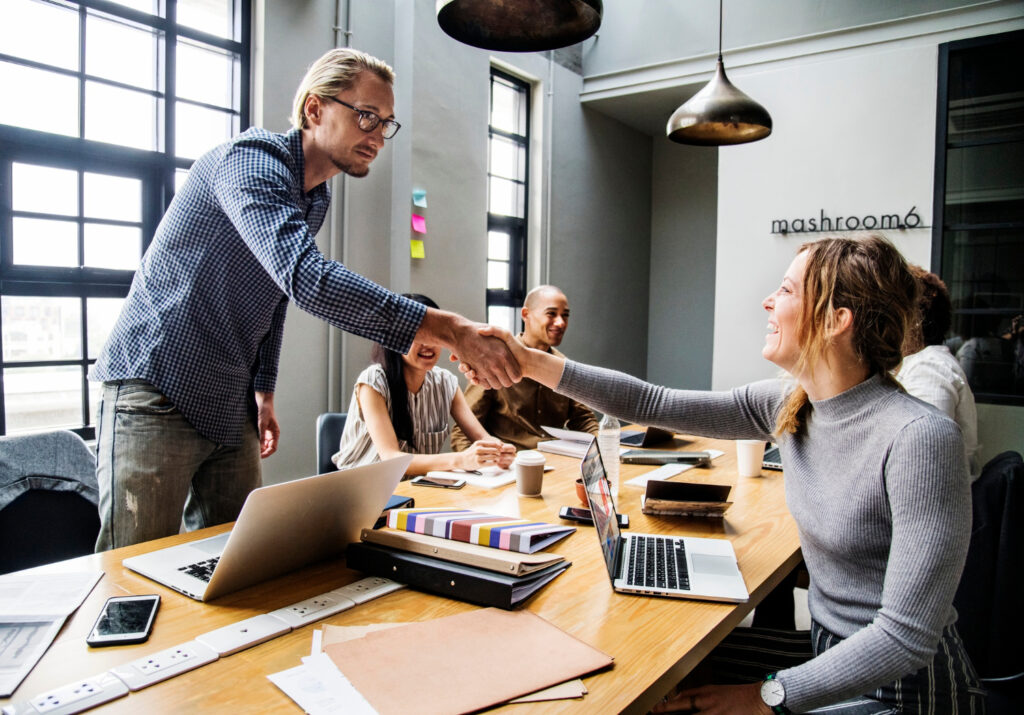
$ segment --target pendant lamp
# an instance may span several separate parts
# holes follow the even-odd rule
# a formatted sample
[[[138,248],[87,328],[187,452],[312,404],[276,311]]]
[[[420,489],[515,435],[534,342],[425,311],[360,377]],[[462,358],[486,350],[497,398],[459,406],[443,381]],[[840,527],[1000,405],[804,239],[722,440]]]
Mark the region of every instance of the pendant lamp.
[[[734,86],[727,78],[722,58],[722,4],[720,0],[719,35],[719,51],[715,75],[709,83],[674,112],[668,122],[666,132],[670,140],[684,144],[708,146],[729,145],[755,141],[766,137],[772,132],[772,120],[766,109]]]
[[[436,0],[437,19],[442,30],[451,37],[466,44],[484,49],[519,52],[529,52],[555,49],[575,44],[593,35],[600,26],[603,9],[602,0]]]

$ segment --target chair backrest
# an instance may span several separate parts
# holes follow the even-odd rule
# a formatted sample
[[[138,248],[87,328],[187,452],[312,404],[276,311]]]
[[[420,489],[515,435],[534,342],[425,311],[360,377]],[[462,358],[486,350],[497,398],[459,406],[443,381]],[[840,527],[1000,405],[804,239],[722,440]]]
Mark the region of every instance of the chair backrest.
[[[0,438],[0,541],[4,546],[0,551],[0,574],[92,553],[100,526],[94,456],[83,440],[71,431],[57,431],[48,433]]]
[[[343,432],[347,418],[347,413],[338,413],[328,412],[318,416],[316,423],[316,462],[317,474],[335,471],[336,467],[331,460],[332,455],[338,451],[341,436]]]
[[[1024,673],[1024,658],[1020,646],[1024,628],[1019,611],[1024,599],[1024,493],[1024,461],[1018,453],[1008,450],[988,462],[972,486],[973,508],[973,526],[969,552],[954,603],[959,615],[957,627],[978,674],[982,679],[1009,678]]]

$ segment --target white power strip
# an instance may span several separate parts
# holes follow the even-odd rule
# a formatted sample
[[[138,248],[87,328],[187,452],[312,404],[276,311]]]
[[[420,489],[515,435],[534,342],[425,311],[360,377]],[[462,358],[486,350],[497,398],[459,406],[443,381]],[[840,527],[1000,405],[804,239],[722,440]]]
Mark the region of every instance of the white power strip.
[[[356,602],[350,598],[332,592],[328,592],[274,611],[269,614],[286,622],[294,629],[349,609],[355,606]]]
[[[134,692],[172,677],[217,660],[219,656],[215,650],[197,641],[193,640],[138,659],[123,665],[112,668],[110,672],[120,678]]]
[[[36,696],[29,701],[4,706],[3,711],[4,715],[72,715],[124,696],[128,694],[129,688],[120,680],[109,672],[92,677],[79,680],[67,685],[59,687]]]
[[[196,637],[196,641],[208,646],[218,653],[221,657],[229,655],[272,639],[291,630],[290,624],[272,614],[261,614],[203,634]]]
[[[331,593],[352,599],[356,604],[361,604],[405,587],[405,585],[382,577],[368,577],[331,591]]]

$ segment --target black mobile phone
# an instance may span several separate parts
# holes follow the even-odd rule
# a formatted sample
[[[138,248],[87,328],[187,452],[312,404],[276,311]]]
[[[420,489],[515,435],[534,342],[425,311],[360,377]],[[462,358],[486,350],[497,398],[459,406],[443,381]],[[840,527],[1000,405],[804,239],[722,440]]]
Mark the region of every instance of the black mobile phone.
[[[454,489],[461,489],[467,482],[463,479],[426,476],[419,476],[411,480],[412,484],[420,486],[427,486]]]
[[[149,638],[160,602],[160,595],[152,595],[111,597],[106,602],[86,640],[88,645],[94,647],[141,643]]]
[[[590,510],[578,507],[568,506],[562,506],[559,512],[559,517],[568,520],[588,524],[593,524],[593,522]],[[629,528],[629,518],[627,514],[618,514],[618,524],[620,528]]]

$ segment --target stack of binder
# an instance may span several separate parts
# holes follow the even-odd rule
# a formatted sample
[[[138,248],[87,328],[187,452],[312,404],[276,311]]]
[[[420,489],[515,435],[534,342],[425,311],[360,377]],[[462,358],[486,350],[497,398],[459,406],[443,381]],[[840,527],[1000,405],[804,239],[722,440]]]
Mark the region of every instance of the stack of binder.
[[[510,610],[515,608],[572,565],[558,554],[524,553],[498,549],[419,533],[389,529],[372,530],[364,529],[359,543],[348,546],[347,563],[349,567],[371,575],[383,576],[418,589],[484,606],[492,606]]]

